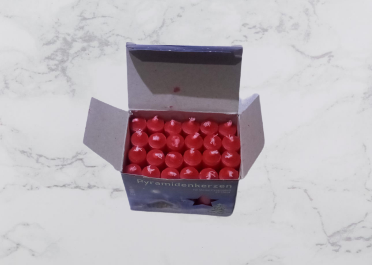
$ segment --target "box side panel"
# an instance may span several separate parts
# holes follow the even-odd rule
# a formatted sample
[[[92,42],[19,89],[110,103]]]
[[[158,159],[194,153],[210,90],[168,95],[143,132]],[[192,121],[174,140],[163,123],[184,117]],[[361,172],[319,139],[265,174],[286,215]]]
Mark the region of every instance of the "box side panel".
[[[149,178],[122,173],[122,177],[125,187],[130,205],[132,210],[155,212],[182,213],[191,214],[197,214],[221,216],[227,216],[231,215],[234,209],[238,185],[238,181],[210,180],[170,180]]]
[[[239,131],[241,142],[241,157],[242,161],[240,173],[241,178],[244,178],[252,166],[263,149],[265,140],[264,137],[263,125],[261,111],[259,95],[256,94],[249,98],[245,101],[241,102],[240,109],[241,107],[241,112],[239,115]]]
[[[203,47],[194,47],[194,49],[184,50],[178,46],[172,46],[167,49],[162,48],[167,46],[146,45],[147,49],[133,47],[127,48],[128,93],[129,109],[158,110],[169,110],[219,112],[233,112],[237,113],[239,104],[239,93],[242,47],[219,47],[217,50],[212,47],[208,50]],[[133,45],[142,47],[145,45]],[[161,47],[161,50],[156,48]]]
[[[90,104],[83,143],[108,162],[113,165],[116,170],[122,171],[123,165],[124,151],[128,120],[128,112],[114,107],[98,100],[92,97]]]

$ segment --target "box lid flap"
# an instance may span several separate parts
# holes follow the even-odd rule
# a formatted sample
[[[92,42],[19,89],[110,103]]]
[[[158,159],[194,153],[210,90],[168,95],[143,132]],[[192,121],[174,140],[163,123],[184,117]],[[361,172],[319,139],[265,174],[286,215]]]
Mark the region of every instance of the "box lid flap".
[[[90,105],[85,132],[83,143],[108,162],[113,165],[116,170],[122,171],[124,155],[125,140],[127,129],[128,117],[129,113],[128,112],[111,106],[92,97]]]
[[[131,43],[127,43],[128,98],[130,109],[159,110],[179,110],[213,112],[224,112],[237,113],[239,105],[239,92],[242,50],[241,46],[224,47],[220,46],[182,46],[160,45],[138,45]]]
[[[241,150],[241,157],[242,161],[241,170],[241,178],[245,177],[262,150],[264,145],[264,135],[260,104],[259,95],[255,94],[251,96],[251,97],[241,101],[239,107],[239,124],[240,128]]]

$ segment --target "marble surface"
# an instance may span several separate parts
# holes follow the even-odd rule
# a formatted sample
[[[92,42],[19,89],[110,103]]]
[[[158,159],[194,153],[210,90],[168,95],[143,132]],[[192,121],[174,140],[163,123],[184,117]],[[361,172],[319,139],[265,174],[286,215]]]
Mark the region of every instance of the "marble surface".
[[[0,265],[65,264],[221,264],[262,265],[266,264],[337,265],[349,264],[372,265],[372,181],[371,170],[372,148],[372,2],[368,0],[250,1],[200,1],[57,0],[0,1]],[[130,211],[120,175],[108,164],[82,144],[88,106],[92,96],[119,107],[127,107],[125,45],[126,41],[149,44],[220,45],[243,45],[244,51],[241,85],[242,98],[258,92],[261,96],[266,142],[264,150],[246,178],[240,183],[235,211],[229,218],[202,216],[136,212]]]

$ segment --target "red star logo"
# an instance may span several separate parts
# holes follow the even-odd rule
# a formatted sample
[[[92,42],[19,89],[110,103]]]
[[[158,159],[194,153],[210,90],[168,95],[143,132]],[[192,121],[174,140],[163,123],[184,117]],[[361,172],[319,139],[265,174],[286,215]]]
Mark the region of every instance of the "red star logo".
[[[205,205],[213,207],[212,206],[212,202],[217,201],[216,199],[211,199],[204,195],[201,196],[197,199],[188,199],[194,202],[193,206],[198,205]]]

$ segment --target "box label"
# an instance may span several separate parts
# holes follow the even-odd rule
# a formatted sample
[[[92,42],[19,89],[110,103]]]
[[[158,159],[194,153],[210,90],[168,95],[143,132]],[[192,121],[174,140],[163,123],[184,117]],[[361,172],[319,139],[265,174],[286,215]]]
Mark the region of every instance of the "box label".
[[[200,214],[222,216],[228,216],[232,214],[235,204],[238,182],[240,181],[218,180],[178,180],[156,179],[126,174],[122,174],[123,180],[131,208],[133,210],[160,212]]]

